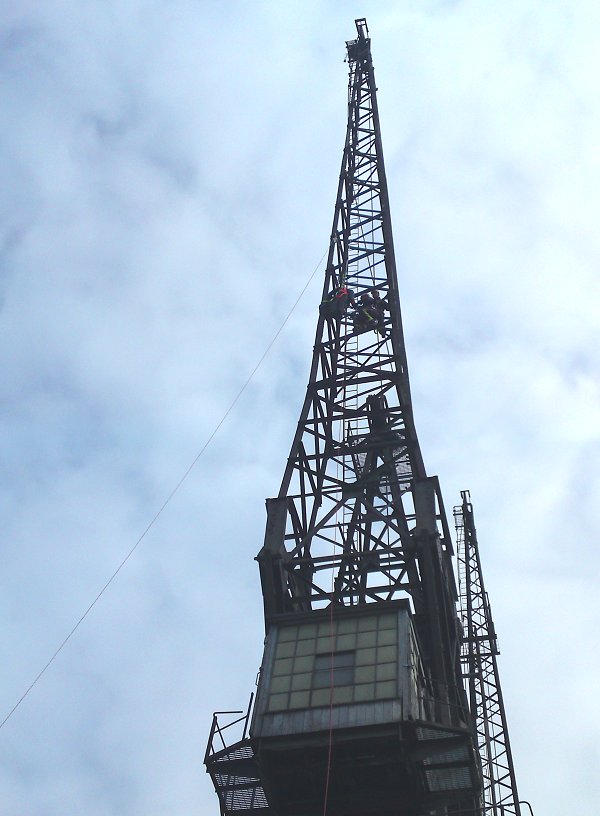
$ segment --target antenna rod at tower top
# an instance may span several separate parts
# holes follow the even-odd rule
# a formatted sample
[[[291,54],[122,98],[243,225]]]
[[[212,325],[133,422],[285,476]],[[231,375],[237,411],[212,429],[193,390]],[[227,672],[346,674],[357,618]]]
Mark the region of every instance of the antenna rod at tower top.
[[[356,27],[359,38],[367,38],[369,32],[367,23],[365,18],[359,18],[355,20]]]

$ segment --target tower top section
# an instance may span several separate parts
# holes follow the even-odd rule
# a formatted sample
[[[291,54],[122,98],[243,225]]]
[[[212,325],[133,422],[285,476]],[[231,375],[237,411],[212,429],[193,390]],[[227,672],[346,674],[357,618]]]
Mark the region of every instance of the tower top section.
[[[347,125],[320,307],[315,309],[317,328],[307,391],[277,498],[268,500],[268,522],[264,546],[259,557],[267,629],[276,616],[303,614],[328,607],[408,600],[419,621],[425,621],[438,602],[450,620],[455,591],[450,566],[451,543],[437,480],[427,478],[414,424],[400,306],[391,219],[369,34],[365,18],[356,20],[357,39],[347,42],[349,70]],[[415,535],[424,529],[437,543],[421,547]],[[438,551],[429,566],[431,546]]]
[[[355,20],[358,35],[356,39],[346,42],[348,57],[350,63],[366,59],[370,59],[370,41],[367,23],[365,18],[360,18]]]

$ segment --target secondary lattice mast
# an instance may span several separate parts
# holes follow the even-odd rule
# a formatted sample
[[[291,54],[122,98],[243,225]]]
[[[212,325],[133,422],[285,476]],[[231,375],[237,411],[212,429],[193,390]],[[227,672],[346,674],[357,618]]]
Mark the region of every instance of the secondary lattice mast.
[[[457,551],[460,597],[460,613],[463,630],[461,657],[468,694],[474,737],[480,754],[483,783],[481,805],[483,812],[501,816],[520,816],[521,812],[497,661],[499,652],[490,603],[484,584],[473,510],[468,491],[461,491],[462,504],[454,508],[454,514],[457,538]]]

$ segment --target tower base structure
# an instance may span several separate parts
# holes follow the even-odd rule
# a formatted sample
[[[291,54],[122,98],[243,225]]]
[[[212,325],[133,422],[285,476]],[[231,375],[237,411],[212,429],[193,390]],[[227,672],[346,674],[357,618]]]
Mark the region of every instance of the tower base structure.
[[[317,816],[326,810],[328,816],[401,816],[420,816],[472,809],[480,788],[479,766],[470,727],[444,703],[434,699],[422,666],[408,600],[349,608],[325,609],[294,616],[283,615],[270,622],[254,711],[246,716],[243,739],[219,750],[210,741],[205,762],[220,798],[223,815],[255,811],[287,816]]]

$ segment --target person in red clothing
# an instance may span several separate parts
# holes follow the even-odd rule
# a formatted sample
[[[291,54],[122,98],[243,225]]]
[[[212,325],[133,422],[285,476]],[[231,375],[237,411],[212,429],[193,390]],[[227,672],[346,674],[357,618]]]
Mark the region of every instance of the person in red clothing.
[[[356,308],[356,304],[354,298],[352,290],[351,290],[343,284],[335,289],[321,305],[321,310],[326,317],[330,317],[339,320],[345,313],[349,304]]]

